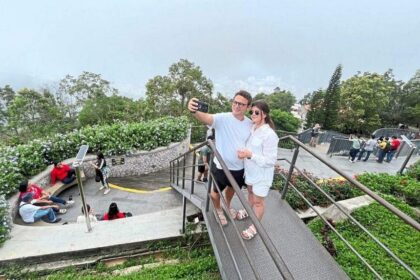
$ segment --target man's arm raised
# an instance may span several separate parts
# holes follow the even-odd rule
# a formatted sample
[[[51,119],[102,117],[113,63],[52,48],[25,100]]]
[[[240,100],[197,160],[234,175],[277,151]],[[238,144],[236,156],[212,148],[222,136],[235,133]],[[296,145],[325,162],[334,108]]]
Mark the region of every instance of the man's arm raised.
[[[212,125],[213,123],[213,115],[211,114],[198,111],[197,112],[198,107],[196,101],[198,101],[198,99],[196,98],[191,98],[189,102],[188,103],[188,110],[192,113],[194,113],[195,118],[199,120],[201,122],[207,125]]]

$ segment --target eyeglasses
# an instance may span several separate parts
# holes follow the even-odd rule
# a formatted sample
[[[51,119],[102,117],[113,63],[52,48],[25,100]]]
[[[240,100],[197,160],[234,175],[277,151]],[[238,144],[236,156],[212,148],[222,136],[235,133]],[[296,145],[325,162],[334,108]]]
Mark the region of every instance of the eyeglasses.
[[[257,117],[260,113],[260,111],[256,110],[250,110],[250,114],[253,115],[254,113]]]
[[[234,105],[241,107],[247,106],[248,105],[234,100],[233,102],[233,106]]]

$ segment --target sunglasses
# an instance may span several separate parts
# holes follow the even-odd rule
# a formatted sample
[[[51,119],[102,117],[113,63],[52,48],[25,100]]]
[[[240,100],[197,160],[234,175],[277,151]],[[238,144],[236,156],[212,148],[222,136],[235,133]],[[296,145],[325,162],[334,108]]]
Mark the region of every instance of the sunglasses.
[[[241,107],[247,106],[248,105],[237,101],[233,101],[233,105],[235,105]]]
[[[254,115],[259,116],[260,112],[261,111],[255,110],[250,110],[249,114],[250,112],[250,115],[256,114]]]

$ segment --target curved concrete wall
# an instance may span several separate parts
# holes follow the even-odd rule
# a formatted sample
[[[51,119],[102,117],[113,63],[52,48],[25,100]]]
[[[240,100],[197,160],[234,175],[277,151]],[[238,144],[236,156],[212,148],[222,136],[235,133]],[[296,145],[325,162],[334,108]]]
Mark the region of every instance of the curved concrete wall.
[[[106,158],[107,164],[111,170],[110,177],[121,177],[142,175],[168,168],[170,160],[171,160],[188,151],[190,142],[190,136],[188,135],[186,139],[181,142],[172,143],[166,147],[160,147],[150,151],[140,151],[133,154],[109,157]],[[43,171],[29,180],[39,185],[43,188],[48,188],[50,180],[50,175],[53,165],[51,165]],[[94,163],[96,160],[96,155],[86,155],[82,168],[87,178],[93,178],[95,175],[95,171],[90,163]],[[8,201],[10,205],[9,209],[9,213],[13,221],[16,221],[18,194],[14,194]],[[117,162],[124,158],[124,164],[111,165],[114,158]],[[72,164],[75,158],[70,158],[72,159],[63,160],[64,163]]]

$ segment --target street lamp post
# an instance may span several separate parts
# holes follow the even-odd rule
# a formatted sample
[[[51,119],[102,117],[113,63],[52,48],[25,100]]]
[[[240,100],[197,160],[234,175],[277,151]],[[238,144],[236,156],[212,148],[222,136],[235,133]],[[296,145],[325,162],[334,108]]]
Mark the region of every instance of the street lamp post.
[[[74,160],[73,166],[75,169],[78,186],[80,194],[82,201],[82,205],[84,212],[87,228],[87,232],[91,232],[92,228],[91,226],[90,219],[84,194],[81,176],[80,168],[84,160],[84,159],[89,147],[88,145],[82,145],[79,150],[75,161]]]

